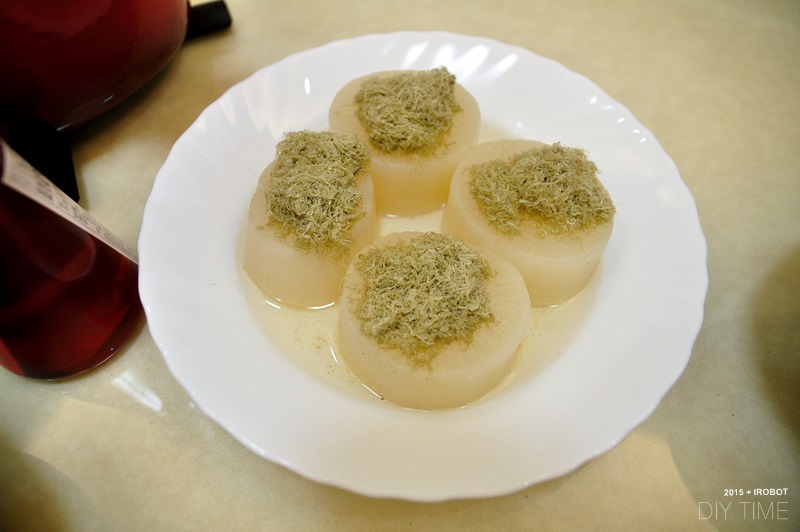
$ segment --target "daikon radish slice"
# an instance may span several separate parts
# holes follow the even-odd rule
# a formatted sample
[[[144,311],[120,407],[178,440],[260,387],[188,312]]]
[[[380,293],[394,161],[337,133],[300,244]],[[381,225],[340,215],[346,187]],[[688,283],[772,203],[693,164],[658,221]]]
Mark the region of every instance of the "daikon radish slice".
[[[459,407],[475,402],[500,385],[509,372],[519,345],[527,332],[531,317],[530,301],[520,274],[511,264],[490,252],[480,252],[451,236],[436,232],[399,232],[386,235],[367,247],[353,260],[346,275],[339,314],[338,351],[348,367],[377,395],[402,407],[426,410]]]
[[[374,201],[374,190],[370,174],[364,170],[357,170],[352,178],[350,194],[361,195],[351,220],[345,227],[336,227],[333,235],[338,241],[332,243],[317,235],[323,242],[300,245],[296,234],[276,223],[268,205],[269,192],[279,160],[275,160],[263,172],[251,200],[246,222],[244,270],[268,299],[279,304],[297,307],[316,308],[327,306],[337,301],[340,296],[343,276],[352,257],[378,236],[378,222]],[[332,209],[330,198],[315,198],[314,194],[321,195],[323,189],[328,197],[337,191],[338,184],[323,186],[322,181],[329,180],[331,176],[320,173],[307,186],[313,191],[298,207],[313,205],[312,209]],[[315,213],[322,223],[336,218],[324,211]],[[299,209],[304,214],[296,216],[300,223],[309,223],[310,214]],[[311,135],[332,135],[328,133],[302,132]],[[360,142],[351,136],[350,142]]]
[[[565,155],[556,150],[576,150],[556,144],[552,146],[529,140],[498,140],[477,145],[462,159],[453,177],[448,201],[443,215],[442,230],[484,249],[491,250],[513,263],[523,275],[533,306],[549,306],[564,302],[577,295],[585,286],[600,260],[612,233],[614,208],[608,193],[597,178],[594,163],[572,152],[565,160],[552,160]],[[542,163],[558,174],[571,164],[581,166],[576,172],[582,181],[577,185],[573,183],[558,191],[568,201],[581,202],[590,195],[593,206],[552,205],[553,198],[538,199],[533,191],[542,184],[532,174],[523,180],[528,191],[514,191],[512,187],[496,186],[497,190],[487,194],[485,186],[482,194],[504,199],[506,212],[494,205],[494,214],[487,215],[487,208],[481,205],[473,192],[473,169],[482,164],[510,165],[514,158],[532,149],[547,150],[540,160],[529,160],[525,172],[540,172]],[[589,221],[570,218],[570,209],[582,212]],[[555,222],[537,210],[556,211]],[[559,179],[550,175],[545,186],[554,186]],[[521,215],[517,221],[510,219],[517,214]]]
[[[371,149],[371,158],[367,168],[375,180],[377,212],[384,214],[406,216],[428,212],[441,208],[447,198],[450,180],[457,163],[466,150],[477,142],[480,126],[480,111],[476,100],[463,86],[454,82],[452,90],[458,109],[452,116],[452,124],[437,142],[422,148],[415,148],[416,144],[397,146],[387,142],[378,147],[359,117],[360,103],[355,100],[365,82],[375,79],[379,80],[412,73],[410,71],[386,71],[355,79],[347,84],[337,93],[329,110],[329,124],[332,131],[355,134]],[[425,120],[423,103],[428,103],[425,91],[419,93],[421,102],[411,102],[421,114],[420,120]],[[395,125],[392,112],[388,112],[385,121],[378,121],[379,126]],[[416,135],[401,136],[400,141]]]

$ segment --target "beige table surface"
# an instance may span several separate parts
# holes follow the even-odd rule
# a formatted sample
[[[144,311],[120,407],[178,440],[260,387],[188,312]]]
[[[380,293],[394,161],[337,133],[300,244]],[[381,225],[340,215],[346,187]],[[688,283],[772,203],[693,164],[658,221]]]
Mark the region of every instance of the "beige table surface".
[[[341,530],[362,529],[589,530],[800,529],[800,313],[800,3],[795,0],[648,0],[336,1],[227,0],[235,23],[229,31],[186,44],[161,76],[133,98],[76,134],[74,149],[83,205],[131,246],[136,246],[144,207],[156,174],[175,141],[205,107],[249,74],[292,53],[346,37],[399,30],[443,30],[495,38],[551,58],[592,79],[651,130],[675,162],[695,198],[708,244],[709,289],[703,326],[685,371],[652,416],[614,449],[568,475],[516,493],[493,498],[425,504],[369,498],[312,482],[245,449],[197,408],[170,373],[145,326],[113,361],[80,378],[58,383],[36,382],[0,370],[0,529],[73,530]],[[788,495],[724,497],[727,488],[788,488]],[[704,519],[719,501],[730,510]]]

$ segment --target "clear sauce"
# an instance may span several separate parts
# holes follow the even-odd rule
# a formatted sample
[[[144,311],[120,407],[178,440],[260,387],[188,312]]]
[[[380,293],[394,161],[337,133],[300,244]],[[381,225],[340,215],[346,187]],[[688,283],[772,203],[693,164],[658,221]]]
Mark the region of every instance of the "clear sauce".
[[[375,396],[348,368],[337,352],[336,334],[339,306],[333,305],[319,309],[302,309],[280,306],[268,300],[241,270],[243,291],[250,307],[266,335],[282,354],[308,374],[338,388],[344,392],[374,400]],[[552,307],[534,308],[528,332],[519,347],[516,359],[508,376],[491,394],[500,393],[504,390],[526,385],[532,381],[566,350],[585,320],[594,298],[595,275],[584,290],[568,302]],[[379,220],[380,235],[403,231],[422,231],[439,230],[443,213],[443,208],[433,212],[413,217],[397,217],[381,216]],[[501,130],[484,124],[480,141],[513,137]]]
[[[337,352],[336,333],[339,306],[333,305],[320,309],[302,309],[280,306],[267,300],[242,271],[244,293],[265,334],[279,351],[305,372],[348,393],[374,398],[374,394],[350,371]],[[586,289],[570,301],[553,307],[534,308],[528,333],[519,346],[516,360],[507,378],[492,393],[499,393],[502,389],[526,385],[567,349],[590,309],[594,284],[591,280]],[[428,214],[409,218],[380,217],[380,235],[393,232],[414,230],[419,231],[438,230],[443,211],[439,210]]]

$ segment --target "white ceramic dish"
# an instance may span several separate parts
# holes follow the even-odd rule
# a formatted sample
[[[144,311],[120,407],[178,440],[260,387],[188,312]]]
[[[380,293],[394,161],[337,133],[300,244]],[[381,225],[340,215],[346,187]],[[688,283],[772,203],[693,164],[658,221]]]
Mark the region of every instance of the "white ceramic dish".
[[[291,56],[253,74],[206,109],[175,145],[156,180],[146,208],[139,244],[141,293],[152,334],[173,374],[200,408],[251,450],[310,478],[366,495],[426,501],[504,494],[568,472],[613,447],[650,414],[685,368],[702,321],[707,282],[706,247],[694,202],[672,161],[647,129],[591,81],[529,51],[487,39],[440,32],[404,32],[339,41]],[[273,156],[275,144],[287,130],[326,128],[328,107],[336,91],[352,78],[379,70],[431,68],[445,64],[477,99],[482,111],[485,137],[512,136],[584,147],[599,168],[618,210],[614,232],[600,268],[586,293],[564,309],[537,313],[538,326],[553,325],[558,337],[534,331],[526,344],[529,351],[542,354],[524,359],[506,387],[477,403],[461,409],[426,413],[397,408],[368,394],[353,393],[298,363],[268,334],[249,300],[246,278],[242,275],[240,229],[259,174]]]

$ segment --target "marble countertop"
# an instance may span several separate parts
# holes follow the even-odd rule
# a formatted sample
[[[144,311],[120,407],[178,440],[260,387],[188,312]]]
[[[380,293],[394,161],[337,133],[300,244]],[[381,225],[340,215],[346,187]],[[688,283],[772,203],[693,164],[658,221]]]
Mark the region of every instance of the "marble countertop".
[[[483,499],[423,503],[366,497],[314,482],[249,451],[198,409],[169,371],[145,324],[114,359],[80,378],[43,383],[0,371],[0,530],[374,530],[378,529],[629,530],[796,530],[800,524],[800,268],[800,36],[800,4],[791,0],[755,2],[717,0],[667,1],[500,0],[356,2],[226,0],[234,22],[229,30],[187,42],[158,78],[117,108],[74,133],[73,149],[82,205],[131,247],[136,247],[145,204],[157,173],[178,137],[230,86],[290,54],[338,39],[401,30],[441,30],[487,37],[529,49],[587,77],[631,111],[654,134],[675,163],[695,199],[708,245],[709,284],[704,321],[687,368],[652,415],[613,449],[564,476],[506,495]],[[748,489],[785,489],[785,495],[746,495]],[[746,491],[729,497],[730,489]]]

